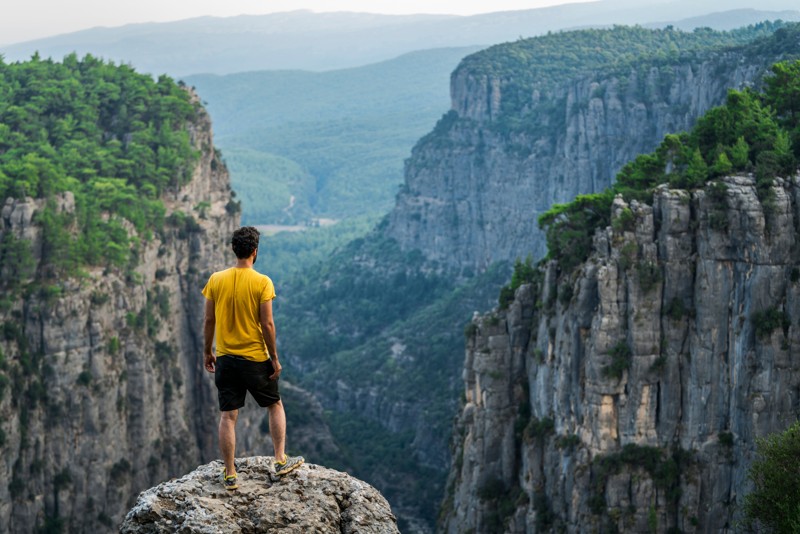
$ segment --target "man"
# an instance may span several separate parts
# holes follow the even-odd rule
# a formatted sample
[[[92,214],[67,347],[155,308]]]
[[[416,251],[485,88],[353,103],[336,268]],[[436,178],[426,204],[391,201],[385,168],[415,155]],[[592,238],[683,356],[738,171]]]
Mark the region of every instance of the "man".
[[[206,297],[204,331],[204,365],[206,370],[215,374],[221,416],[219,424],[219,443],[224,464],[223,483],[227,490],[238,489],[238,476],[235,469],[235,427],[239,408],[243,407],[248,390],[259,405],[268,409],[270,432],[274,446],[276,475],[283,476],[304,463],[303,457],[287,457],[284,450],[286,421],[284,409],[279,393],[278,384],[281,368],[276,347],[276,332],[272,311],[272,301],[275,296],[274,286],[270,278],[252,269],[258,255],[259,232],[253,227],[241,227],[233,233],[231,244],[237,259],[236,266],[212,274],[202,293]],[[211,349],[216,334],[216,356]]]

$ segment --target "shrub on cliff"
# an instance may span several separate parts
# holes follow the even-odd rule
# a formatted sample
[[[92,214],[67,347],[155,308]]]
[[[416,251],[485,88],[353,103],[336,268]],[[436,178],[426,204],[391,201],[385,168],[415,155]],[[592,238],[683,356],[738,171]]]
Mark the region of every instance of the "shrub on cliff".
[[[745,497],[744,508],[744,526],[748,529],[760,532],[800,532],[800,422],[796,422],[784,432],[770,435],[757,441],[757,458],[748,470],[748,475],[754,486],[753,491]]]
[[[800,99],[800,60],[782,62],[772,66],[771,73],[765,80],[766,89],[763,94],[747,89],[743,91],[730,90],[725,104],[711,110],[699,120],[691,132],[668,135],[654,153],[639,156],[620,171],[615,184],[601,193],[579,196],[570,203],[555,205],[538,219],[540,227],[545,230],[548,247],[548,258],[557,259],[563,272],[569,272],[589,257],[595,230],[610,225],[610,206],[615,195],[620,194],[628,201],[652,202],[654,188],[664,183],[676,188],[692,189],[703,188],[710,180],[732,172],[755,172],[757,193],[767,211],[774,203],[772,186],[775,176],[791,176],[796,170],[800,156]],[[722,231],[728,225],[716,214],[714,228]]]

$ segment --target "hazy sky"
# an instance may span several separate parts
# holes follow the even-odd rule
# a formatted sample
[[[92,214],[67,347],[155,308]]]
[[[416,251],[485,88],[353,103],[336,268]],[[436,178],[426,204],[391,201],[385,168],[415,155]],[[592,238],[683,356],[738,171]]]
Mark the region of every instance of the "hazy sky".
[[[354,11],[397,14],[422,13],[443,13],[464,15],[497,11],[533,8],[575,2],[579,0],[337,0],[3,0],[2,16],[0,16],[0,43],[7,44],[98,26],[117,26],[129,23],[177,20],[205,15],[222,16],[232,16],[242,14],[259,14],[300,9],[310,9],[316,11]]]

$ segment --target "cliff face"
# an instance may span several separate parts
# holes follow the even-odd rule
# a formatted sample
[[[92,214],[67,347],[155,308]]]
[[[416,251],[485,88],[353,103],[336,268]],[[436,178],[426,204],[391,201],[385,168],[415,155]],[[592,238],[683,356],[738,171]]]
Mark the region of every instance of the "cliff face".
[[[167,532],[258,532],[277,531],[301,534],[309,532],[371,533],[380,534],[398,533],[396,521],[387,502],[373,487],[346,474],[308,463],[285,477],[276,477],[271,467],[274,457],[250,457],[236,461],[240,478],[238,491],[226,491],[220,481],[221,462],[214,462],[200,467],[179,479],[167,482],[142,493],[125,519],[120,532],[125,534]]]
[[[523,102],[505,105],[504,98],[519,99],[518,93],[505,94],[514,81],[511,76],[476,74],[465,68],[455,71],[451,82],[452,108],[432,133],[418,143],[406,165],[406,184],[398,195],[396,208],[391,212],[387,233],[407,249],[419,249],[430,259],[455,268],[484,269],[493,262],[527,256],[541,257],[545,251],[543,235],[537,226],[537,218],[553,204],[566,202],[578,195],[599,191],[608,187],[621,167],[639,154],[651,152],[667,134],[686,130],[707,110],[722,103],[728,90],[754,84],[778,55],[748,54],[740,50],[695,59],[635,68],[613,74],[593,74],[560,84],[547,93],[532,89]],[[781,54],[797,53],[799,45],[791,40],[782,44]],[[516,125],[510,126],[505,109],[513,106]]]
[[[775,181],[775,203],[766,209],[757,198],[752,176],[725,177],[727,189],[722,199],[708,191],[656,190],[653,206],[632,203],[636,229],[608,228],[596,232],[592,256],[573,273],[558,275],[556,264],[549,263],[540,281],[520,287],[511,306],[474,319],[464,372],[466,402],[457,423],[454,464],[447,496],[446,532],[539,532],[564,529],[568,532],[612,531],[657,531],[728,532],[748,486],[746,471],[752,459],[756,437],[782,430],[795,420],[800,400],[800,371],[793,355],[800,347],[800,250],[795,236],[800,220],[800,178]],[[613,208],[618,215],[627,206],[618,197]]]
[[[161,480],[186,471],[216,455],[216,398],[211,380],[202,369],[202,287],[209,272],[229,263],[229,234],[238,224],[238,216],[225,210],[231,196],[227,171],[214,153],[209,119],[202,111],[198,120],[189,126],[193,146],[201,152],[190,183],[163,198],[168,216],[178,210],[195,217],[197,225],[166,225],[163,235],[140,240],[137,266],[128,273],[91,267],[82,278],[59,281],[58,285],[5,304],[0,314],[3,331],[0,348],[4,357],[5,393],[0,395],[2,442],[0,501],[0,532],[28,532],[37,527],[60,525],[67,530],[87,532],[110,530],[118,525],[137,492]],[[41,233],[35,218],[44,201],[8,199],[2,209],[0,237],[8,233],[31,241],[36,262],[41,256]],[[75,210],[71,193],[58,197],[59,210]],[[210,203],[201,215],[196,207],[201,201]]]

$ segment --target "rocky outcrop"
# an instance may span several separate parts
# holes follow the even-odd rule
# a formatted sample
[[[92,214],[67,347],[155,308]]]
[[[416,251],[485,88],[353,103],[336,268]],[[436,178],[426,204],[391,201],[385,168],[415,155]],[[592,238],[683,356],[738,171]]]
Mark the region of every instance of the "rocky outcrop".
[[[368,533],[381,534],[398,533],[396,521],[386,500],[371,486],[346,474],[308,463],[285,477],[276,477],[272,468],[273,457],[251,457],[237,460],[237,469],[240,478],[238,490],[230,491],[223,488],[220,479],[221,462],[214,462],[201,466],[187,475],[143,492],[123,522],[120,532],[124,534],[166,532],[197,533],[271,532],[276,531],[291,533]]]
[[[554,261],[545,266],[540,280],[519,288],[508,310],[498,309],[473,321],[465,362],[465,403],[456,427],[455,456],[446,505],[446,532],[646,531],[727,532],[733,529],[737,509],[748,489],[746,471],[753,457],[756,438],[784,429],[795,420],[800,402],[800,369],[793,355],[800,349],[800,251],[795,233],[800,223],[800,178],[775,181],[773,201],[761,204],[752,176],[732,176],[722,180],[726,187],[689,192],[660,186],[651,205],[614,201],[615,215],[629,208],[635,216],[635,225],[616,224],[596,231],[592,256],[573,273],[560,273]]]
[[[556,203],[568,202],[578,195],[597,192],[610,186],[617,172],[637,155],[651,152],[666,134],[688,130],[705,111],[722,103],[729,89],[740,89],[756,83],[771,63],[800,53],[800,45],[793,37],[764,52],[744,49],[653,63],[644,62],[625,70],[611,69],[564,80],[547,90],[529,89],[525,101],[518,102],[520,90],[513,75],[476,73],[465,67],[459,68],[451,79],[452,108],[433,132],[418,143],[406,165],[405,181],[389,218],[388,235],[396,239],[405,250],[420,249],[427,258],[456,269],[481,270],[499,260],[512,260],[529,255],[538,258],[545,253],[544,237],[537,225],[537,217]],[[503,105],[507,97],[515,104]]]

